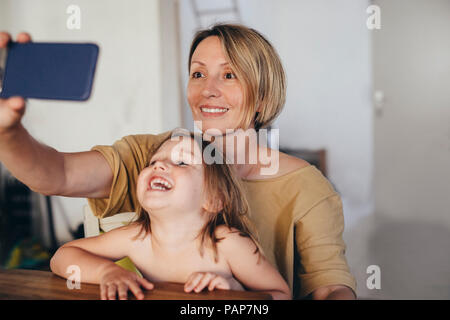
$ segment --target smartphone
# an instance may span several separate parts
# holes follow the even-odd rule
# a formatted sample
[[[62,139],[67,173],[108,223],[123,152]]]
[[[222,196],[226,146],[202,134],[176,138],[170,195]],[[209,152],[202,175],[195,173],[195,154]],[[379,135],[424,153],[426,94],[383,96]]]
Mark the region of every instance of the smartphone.
[[[26,98],[68,100],[84,101],[90,97],[100,47],[93,43],[55,43],[33,42],[25,43],[9,42],[8,47],[0,49],[0,98],[7,98],[13,96],[20,96]]]

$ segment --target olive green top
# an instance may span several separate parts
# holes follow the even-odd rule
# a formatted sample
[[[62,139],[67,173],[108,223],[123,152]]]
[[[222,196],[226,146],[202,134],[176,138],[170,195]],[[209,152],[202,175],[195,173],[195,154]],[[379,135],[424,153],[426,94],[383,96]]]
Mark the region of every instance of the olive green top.
[[[259,180],[243,180],[247,197],[250,205],[250,218],[256,227],[261,245],[267,258],[279,271],[289,285],[294,298],[303,298],[317,288],[328,285],[346,285],[356,292],[356,282],[349,270],[345,256],[346,245],[343,240],[344,220],[341,199],[330,183],[315,166],[310,165],[281,176]],[[110,146],[96,146],[91,149],[102,153],[110,165],[114,177],[109,198],[101,199],[88,199],[88,203],[96,216],[105,217],[118,213],[135,211],[137,200],[136,191],[137,177],[161,141],[170,136],[171,131],[158,135],[132,135],[124,137]]]

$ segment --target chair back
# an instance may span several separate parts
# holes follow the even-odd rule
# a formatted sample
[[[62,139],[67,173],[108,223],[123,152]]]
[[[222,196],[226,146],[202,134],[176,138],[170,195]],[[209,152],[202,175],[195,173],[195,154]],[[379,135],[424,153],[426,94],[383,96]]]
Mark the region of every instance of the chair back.
[[[102,232],[107,232],[116,228],[121,227],[137,219],[137,215],[133,212],[129,212],[117,214],[113,216],[104,218],[97,218],[93,213],[88,204],[83,207],[84,215],[84,227],[85,237],[97,236]]]

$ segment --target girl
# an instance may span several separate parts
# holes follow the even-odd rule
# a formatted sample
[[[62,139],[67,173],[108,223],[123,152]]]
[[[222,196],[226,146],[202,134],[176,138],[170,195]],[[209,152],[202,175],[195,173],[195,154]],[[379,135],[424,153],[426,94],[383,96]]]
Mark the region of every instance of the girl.
[[[153,288],[152,282],[166,281],[184,283],[185,292],[220,289],[267,291],[276,299],[290,299],[290,289],[276,269],[265,259],[251,232],[247,221],[248,205],[243,194],[240,183],[229,166],[225,164],[203,164],[200,147],[192,137],[184,136],[179,142],[172,139],[166,139],[152,156],[147,167],[139,175],[137,185],[137,196],[139,203],[137,220],[127,226],[113,230],[96,237],[75,240],[64,245],[55,253],[50,264],[53,272],[62,277],[67,277],[66,270],[69,265],[79,265],[81,272],[81,282],[100,283],[101,299],[115,299],[118,293],[119,299],[126,299],[130,289],[139,300],[144,296],[139,286],[149,290]],[[113,261],[127,256],[131,259],[144,276],[143,278],[118,266]]]

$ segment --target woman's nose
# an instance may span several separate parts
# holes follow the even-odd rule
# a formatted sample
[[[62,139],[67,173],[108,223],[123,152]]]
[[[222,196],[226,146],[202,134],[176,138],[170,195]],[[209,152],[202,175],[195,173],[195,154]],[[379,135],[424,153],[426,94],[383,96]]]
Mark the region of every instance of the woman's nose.
[[[210,78],[206,79],[204,87],[202,92],[203,96],[208,98],[211,97],[217,97],[221,95],[219,85],[215,79],[213,78]]]

